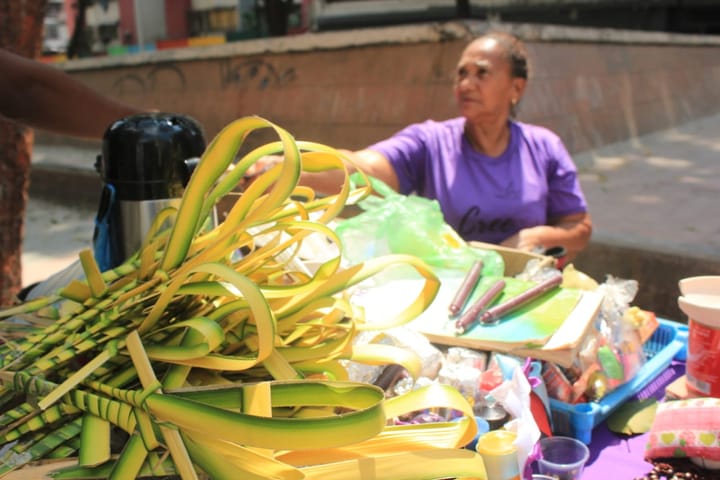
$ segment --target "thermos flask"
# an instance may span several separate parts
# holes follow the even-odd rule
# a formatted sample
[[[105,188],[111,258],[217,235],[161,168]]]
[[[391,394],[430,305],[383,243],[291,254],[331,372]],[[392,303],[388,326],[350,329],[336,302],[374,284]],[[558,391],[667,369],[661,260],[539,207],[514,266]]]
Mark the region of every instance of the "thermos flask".
[[[201,126],[190,117],[169,113],[144,113],[123,118],[110,125],[104,135],[102,142],[102,153],[97,157],[96,168],[103,182],[93,238],[95,259],[102,271],[118,266],[139,249],[158,212],[169,206],[178,207],[186,185],[206,146]]]

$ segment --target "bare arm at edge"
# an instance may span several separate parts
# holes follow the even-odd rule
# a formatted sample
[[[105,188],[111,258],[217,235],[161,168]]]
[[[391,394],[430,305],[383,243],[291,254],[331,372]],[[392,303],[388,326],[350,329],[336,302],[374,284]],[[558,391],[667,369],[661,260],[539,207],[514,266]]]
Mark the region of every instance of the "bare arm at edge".
[[[9,119],[31,127],[66,135],[84,138],[101,138],[108,126],[115,120],[144,110],[114,100],[101,94],[59,69],[12,53],[0,48],[0,115]]]

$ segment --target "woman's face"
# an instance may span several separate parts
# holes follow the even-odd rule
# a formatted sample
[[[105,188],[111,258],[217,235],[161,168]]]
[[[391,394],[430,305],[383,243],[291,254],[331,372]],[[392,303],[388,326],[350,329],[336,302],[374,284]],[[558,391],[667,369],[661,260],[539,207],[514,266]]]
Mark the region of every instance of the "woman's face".
[[[511,67],[501,46],[494,38],[479,38],[469,44],[463,52],[457,66],[455,75],[454,92],[460,113],[471,122],[477,121],[501,119],[505,120],[509,118],[512,104],[520,100],[525,84],[525,80],[521,78],[512,78],[511,73]]]

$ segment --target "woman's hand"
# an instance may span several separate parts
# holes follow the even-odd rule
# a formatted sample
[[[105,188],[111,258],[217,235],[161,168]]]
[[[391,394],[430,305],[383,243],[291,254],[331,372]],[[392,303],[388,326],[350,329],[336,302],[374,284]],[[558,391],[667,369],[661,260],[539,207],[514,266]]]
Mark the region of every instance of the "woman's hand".
[[[248,168],[240,182],[240,187],[244,190],[259,176],[274,166],[282,162],[284,158],[282,155],[267,155],[259,159]]]
[[[531,251],[544,247],[543,239],[549,234],[548,229],[552,229],[554,227],[542,226],[537,226],[520,230],[515,234],[503,240],[500,244],[502,246],[513,248],[524,251]]]
[[[586,247],[590,240],[592,229],[592,224],[589,212],[570,215],[556,219],[551,225],[544,225],[523,229],[502,241],[500,245],[525,251],[531,251],[538,248],[543,249],[558,246],[564,247],[567,253],[566,257],[568,261],[572,260],[576,255]]]

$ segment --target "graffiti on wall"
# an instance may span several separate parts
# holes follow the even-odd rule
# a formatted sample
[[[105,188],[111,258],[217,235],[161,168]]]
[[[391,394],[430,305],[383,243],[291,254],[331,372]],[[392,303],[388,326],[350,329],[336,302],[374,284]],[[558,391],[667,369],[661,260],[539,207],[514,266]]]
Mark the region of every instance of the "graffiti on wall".
[[[282,69],[278,69],[272,64],[260,59],[236,61],[227,59],[219,62],[220,70],[220,78],[221,88],[226,89],[234,86],[253,87],[263,90],[271,86],[284,86],[295,80],[295,71],[294,67],[289,67]]]
[[[269,87],[283,87],[296,79],[295,67],[278,68],[272,64],[261,59],[235,61],[227,59],[219,61],[220,84],[222,89],[226,89],[234,87],[253,88],[263,90]],[[188,81],[181,65],[170,63],[151,67],[148,71],[140,72],[127,72],[118,77],[111,86],[115,95],[141,94],[153,92],[160,90],[164,92],[185,92]]]
[[[164,91],[184,91],[186,87],[186,80],[184,72],[178,65],[172,64],[164,64],[150,68],[145,74],[133,73],[126,73],[117,78],[113,84],[113,90],[115,94],[120,95],[136,93],[154,92],[159,86]]]

